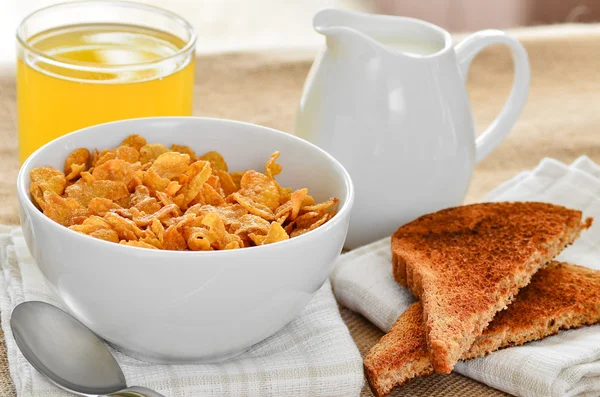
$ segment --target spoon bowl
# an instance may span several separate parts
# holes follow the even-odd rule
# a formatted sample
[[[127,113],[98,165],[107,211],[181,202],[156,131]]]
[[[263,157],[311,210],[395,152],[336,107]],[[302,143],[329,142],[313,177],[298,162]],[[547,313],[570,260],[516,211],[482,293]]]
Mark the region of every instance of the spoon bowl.
[[[30,301],[19,304],[12,312],[10,324],[17,346],[32,366],[57,386],[70,392],[85,396],[97,396],[101,395],[161,397],[161,395],[148,389],[137,387],[128,389],[124,375],[118,363],[103,342],[83,324],[66,312],[52,305],[38,301]]]

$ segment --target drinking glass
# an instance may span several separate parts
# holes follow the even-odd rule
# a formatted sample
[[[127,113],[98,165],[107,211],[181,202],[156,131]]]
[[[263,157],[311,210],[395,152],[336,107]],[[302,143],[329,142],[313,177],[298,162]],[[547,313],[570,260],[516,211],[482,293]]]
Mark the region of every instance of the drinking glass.
[[[99,1],[95,0],[59,4],[38,10],[24,19],[17,30],[17,88],[19,143],[19,154],[21,163],[33,152],[46,143],[67,133],[92,125],[122,119],[153,116],[171,116],[190,115],[192,111],[196,33],[190,24],[180,17],[166,10],[146,5],[122,1]]]

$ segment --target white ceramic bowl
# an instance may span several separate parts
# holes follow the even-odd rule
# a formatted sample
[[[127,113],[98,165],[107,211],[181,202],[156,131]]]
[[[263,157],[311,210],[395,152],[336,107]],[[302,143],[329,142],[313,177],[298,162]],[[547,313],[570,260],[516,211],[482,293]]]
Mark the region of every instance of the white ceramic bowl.
[[[28,246],[45,277],[71,313],[100,336],[131,355],[148,361],[169,363],[214,362],[235,356],[279,330],[297,315],[326,280],[344,244],[354,195],[350,177],[341,165],[323,150],[294,136],[261,126],[227,120],[186,117],[168,117],[126,120],[89,127],[54,140],[31,155],[20,170],[17,183],[22,227]],[[215,149],[223,154],[231,170],[264,169],[264,163],[275,150],[280,151],[283,171],[277,178],[282,185],[296,188],[307,187],[317,200],[324,200],[334,195],[341,199],[337,214],[327,223],[315,230],[292,239],[270,245],[229,251],[197,252],[159,251],[121,245],[97,239],[69,230],[46,217],[33,204],[29,196],[30,169],[50,165],[62,170],[66,156],[75,148],[85,147],[89,149],[115,147],[131,133],[141,134],[151,143],[190,145],[198,154]]]

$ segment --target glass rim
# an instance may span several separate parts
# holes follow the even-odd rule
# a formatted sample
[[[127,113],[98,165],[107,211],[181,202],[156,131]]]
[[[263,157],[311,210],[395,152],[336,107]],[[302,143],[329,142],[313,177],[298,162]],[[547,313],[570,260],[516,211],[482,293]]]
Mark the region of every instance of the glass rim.
[[[90,0],[77,2],[67,1],[47,6],[36,10],[27,15],[19,24],[16,31],[16,37],[18,44],[26,50],[31,52],[42,59],[46,63],[66,69],[76,69],[82,71],[99,72],[103,72],[136,70],[155,67],[158,64],[187,54],[194,50],[197,40],[197,35],[193,26],[186,20],[174,12],[155,6],[137,3],[138,2],[119,0]],[[75,5],[80,5],[85,3],[89,3],[111,5],[141,9],[160,14],[177,22],[188,32],[190,36],[185,45],[174,53],[158,59],[127,64],[111,65],[100,65],[87,62],[75,61],[70,61],[57,58],[31,46],[22,35],[23,28],[28,21],[35,16],[51,9]]]

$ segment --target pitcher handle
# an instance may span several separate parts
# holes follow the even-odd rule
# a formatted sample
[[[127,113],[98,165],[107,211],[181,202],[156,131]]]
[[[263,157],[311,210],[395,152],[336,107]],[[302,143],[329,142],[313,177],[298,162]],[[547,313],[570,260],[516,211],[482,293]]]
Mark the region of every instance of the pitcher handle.
[[[498,116],[491,124],[476,140],[476,164],[486,158],[499,143],[507,136],[522,110],[528,96],[530,81],[530,68],[527,53],[519,41],[501,31],[495,30],[484,30],[472,34],[456,45],[455,49],[462,74],[465,80],[474,57],[485,48],[491,45],[502,44],[508,46],[511,51],[515,71],[514,81],[509,98]]]

